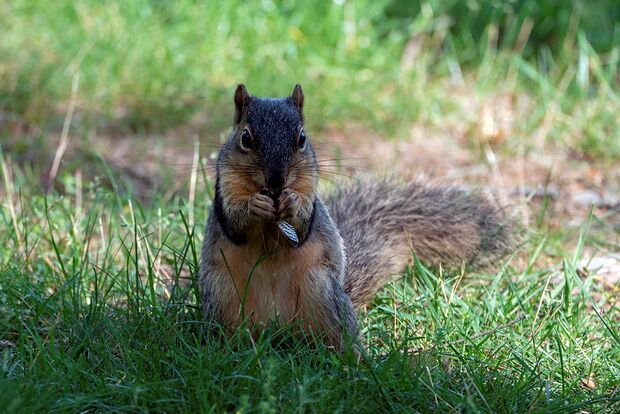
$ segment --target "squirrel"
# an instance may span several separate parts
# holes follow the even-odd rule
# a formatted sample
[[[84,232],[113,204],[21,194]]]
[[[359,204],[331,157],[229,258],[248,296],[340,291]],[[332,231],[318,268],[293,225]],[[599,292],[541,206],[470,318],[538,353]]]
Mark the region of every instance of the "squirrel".
[[[486,265],[506,254],[513,245],[513,226],[510,218],[482,196],[455,186],[435,186],[422,182],[404,184],[390,179],[360,179],[322,199],[318,194],[319,169],[316,156],[308,135],[304,129],[304,96],[300,84],[295,86],[291,96],[283,98],[252,97],[241,83],[234,93],[235,113],[232,131],[219,152],[216,170],[215,195],[207,221],[199,273],[199,286],[205,319],[231,330],[247,321],[253,334],[270,324],[295,322],[301,330],[337,349],[342,349],[347,336],[356,337],[357,322],[356,311],[369,303],[377,291],[394,276],[402,272],[414,253],[422,262],[432,265]]]

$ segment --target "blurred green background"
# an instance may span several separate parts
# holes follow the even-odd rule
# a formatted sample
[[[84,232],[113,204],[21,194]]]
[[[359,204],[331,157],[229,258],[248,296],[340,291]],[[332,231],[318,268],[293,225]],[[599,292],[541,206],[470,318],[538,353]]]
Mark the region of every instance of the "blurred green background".
[[[570,159],[584,160],[604,168],[620,159],[620,100],[618,95],[620,51],[620,3],[614,0],[410,1],[400,0],[295,2],[291,1],[223,2],[144,0],[118,1],[59,1],[16,0],[0,3],[0,148],[20,164],[31,166],[28,182],[51,174],[56,155],[59,177],[73,177],[80,165],[88,180],[102,173],[91,161],[103,158],[124,176],[139,177],[152,189],[152,183],[173,183],[183,173],[170,164],[190,163],[193,142],[202,143],[201,157],[216,149],[230,124],[234,85],[244,81],[252,94],[266,96],[288,95],[297,81],[304,86],[308,124],[316,142],[333,142],[335,136],[344,136],[343,153],[358,156],[358,144],[380,145],[391,141],[412,142],[414,154],[426,144],[456,139],[459,151],[483,162],[485,144],[510,157],[548,152],[561,164]],[[455,161],[448,157],[441,168],[450,169]]]
[[[198,1],[134,0],[130,1],[14,0],[0,3],[0,109],[3,120],[59,129],[70,94],[73,76],[79,75],[76,127],[85,128],[125,128],[129,131],[157,131],[181,125],[199,114],[216,129],[228,124],[230,95],[235,84],[243,81],[257,95],[284,95],[299,81],[304,85],[315,126],[330,121],[354,120],[388,131],[403,122],[413,122],[434,104],[431,82],[436,78],[451,77],[457,84],[462,76],[495,87],[513,70],[525,89],[541,94],[540,100],[552,100],[555,92],[589,98],[606,88],[613,89],[615,101],[620,53],[620,3],[614,0],[580,1],[532,0],[486,1],[480,0],[410,1],[402,0],[293,2],[289,1]],[[572,101],[566,98],[564,111],[570,112]]]

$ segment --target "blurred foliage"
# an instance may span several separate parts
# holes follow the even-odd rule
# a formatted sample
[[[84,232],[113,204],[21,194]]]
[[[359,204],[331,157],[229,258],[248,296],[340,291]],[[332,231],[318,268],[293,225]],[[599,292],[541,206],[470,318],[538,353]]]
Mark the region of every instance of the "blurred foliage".
[[[613,0],[586,1],[582,0],[478,0],[429,0],[425,1],[393,0],[386,9],[385,14],[388,19],[400,19],[405,23],[415,20],[418,15],[426,13],[438,18],[445,17],[449,20],[449,32],[461,57],[465,60],[473,60],[480,57],[487,45],[489,30],[494,30],[497,34],[497,43],[500,48],[513,48],[526,22],[529,33],[523,52],[526,58],[533,58],[549,51],[554,54],[566,53],[566,48],[572,47],[577,32],[582,32],[597,53],[609,53],[620,44],[620,2]]]
[[[251,93],[259,95],[285,95],[298,80],[307,90],[309,118],[316,125],[347,120],[359,121],[381,128],[395,128],[418,118],[421,111],[443,105],[428,98],[432,78],[458,76],[461,65],[478,67],[489,84],[497,84],[512,67],[528,82],[535,78],[520,69],[529,65],[555,85],[585,59],[587,72],[600,65],[601,73],[596,76],[586,72],[588,81],[577,86],[579,73],[572,75],[570,85],[595,94],[601,81],[612,88],[618,84],[617,70],[620,53],[619,2],[612,0],[591,2],[543,0],[496,1],[468,0],[426,1],[380,0],[296,2],[267,0],[259,2],[230,1],[219,2],[148,0],[114,1],[40,0],[16,0],[0,3],[0,23],[4,29],[0,41],[0,117],[50,128],[59,128],[69,99],[72,80],[79,72],[79,92],[74,125],[99,128],[111,126],[137,130],[159,130],[185,123],[197,117],[202,124],[218,128],[228,124],[230,94],[236,82],[247,82]]]

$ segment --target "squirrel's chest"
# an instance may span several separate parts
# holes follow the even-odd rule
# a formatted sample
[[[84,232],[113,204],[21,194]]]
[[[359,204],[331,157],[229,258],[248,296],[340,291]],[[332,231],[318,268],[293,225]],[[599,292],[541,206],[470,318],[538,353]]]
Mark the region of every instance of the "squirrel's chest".
[[[315,290],[310,286],[313,282],[312,271],[321,265],[323,254],[318,243],[306,243],[298,249],[286,248],[267,257],[260,251],[242,246],[227,245],[222,251],[227,267],[226,271],[232,284],[232,297],[227,298],[227,310],[228,318],[237,319],[238,316],[250,317],[252,322],[269,324],[275,321],[282,323],[288,323],[297,317],[303,310],[303,305],[306,301],[303,295]],[[242,309],[244,315],[239,315]]]

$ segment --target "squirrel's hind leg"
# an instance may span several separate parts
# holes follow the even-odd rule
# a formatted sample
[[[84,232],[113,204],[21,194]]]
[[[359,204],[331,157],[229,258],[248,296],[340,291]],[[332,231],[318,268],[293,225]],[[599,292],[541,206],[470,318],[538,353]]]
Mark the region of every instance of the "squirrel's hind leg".
[[[305,332],[314,337],[319,337],[327,345],[338,351],[342,351],[348,341],[357,339],[357,317],[351,301],[338,280],[338,271],[326,266],[314,270],[304,278],[298,297],[296,321]]]

